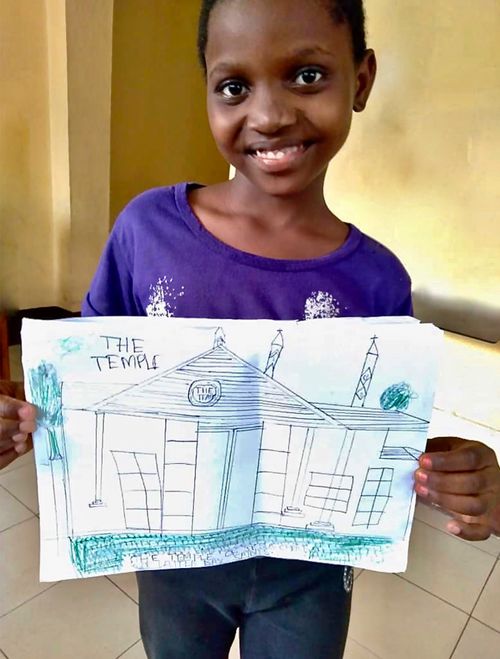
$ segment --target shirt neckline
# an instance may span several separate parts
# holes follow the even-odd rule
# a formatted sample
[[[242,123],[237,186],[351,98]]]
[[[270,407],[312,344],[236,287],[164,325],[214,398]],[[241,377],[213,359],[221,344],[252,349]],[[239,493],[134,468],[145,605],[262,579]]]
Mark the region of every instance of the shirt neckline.
[[[347,223],[349,230],[347,238],[339,248],[325,255],[309,259],[280,259],[261,256],[237,249],[218,239],[206,229],[195,214],[188,200],[189,191],[196,188],[205,187],[199,183],[185,182],[174,186],[175,201],[182,218],[196,238],[213,251],[224,257],[255,268],[268,270],[283,271],[311,270],[320,267],[329,266],[342,260],[352,253],[359,245],[363,234],[354,225]]]

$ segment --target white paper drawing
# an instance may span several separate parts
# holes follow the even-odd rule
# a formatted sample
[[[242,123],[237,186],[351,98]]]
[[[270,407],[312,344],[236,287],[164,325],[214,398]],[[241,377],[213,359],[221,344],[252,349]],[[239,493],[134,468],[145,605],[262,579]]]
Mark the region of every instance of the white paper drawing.
[[[41,579],[50,580],[144,569],[208,566],[255,556],[271,556],[344,564],[389,571],[404,570],[414,502],[412,474],[426,442],[441,334],[433,327],[399,319],[334,319],[297,322],[185,320],[172,318],[102,318],[65,321],[25,321],[23,328],[23,361],[29,399],[41,408],[35,443],[41,518]]]

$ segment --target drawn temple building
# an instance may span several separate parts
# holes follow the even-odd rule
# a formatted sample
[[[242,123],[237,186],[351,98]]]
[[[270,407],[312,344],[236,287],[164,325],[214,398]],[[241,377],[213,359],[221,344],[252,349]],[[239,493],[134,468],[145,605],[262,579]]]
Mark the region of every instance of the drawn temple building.
[[[400,411],[365,407],[365,402],[379,357],[375,336],[371,341],[351,405],[311,403],[276,380],[276,368],[285,344],[281,331],[273,340],[264,372],[229,350],[222,330],[218,330],[210,350],[146,381],[130,387],[85,410],[95,417],[95,491],[92,501],[86,501],[87,510],[118,505],[109,493],[119,485],[121,510],[114,518],[123,517],[123,526],[116,531],[195,533],[257,523],[299,528],[312,528],[357,533],[380,524],[391,505],[410,507],[411,500],[394,502],[392,495],[395,460],[417,460],[416,448],[427,431],[427,422]],[[364,447],[354,466],[351,457],[356,442]],[[103,472],[116,474],[114,483],[103,481]],[[99,532],[98,524],[91,529],[73,529],[73,533]],[[124,441],[124,426],[128,439]]]

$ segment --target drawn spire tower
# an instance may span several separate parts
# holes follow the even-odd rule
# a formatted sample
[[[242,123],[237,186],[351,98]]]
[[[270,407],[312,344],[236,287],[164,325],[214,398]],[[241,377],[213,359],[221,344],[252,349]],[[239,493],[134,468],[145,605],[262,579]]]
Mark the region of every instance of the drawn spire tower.
[[[366,400],[373,378],[375,370],[379,357],[379,353],[376,341],[378,337],[373,335],[372,342],[366,355],[366,356],[351,404],[352,407],[364,407]]]
[[[226,338],[224,330],[222,327],[218,327],[215,333],[214,340],[214,346],[213,344],[214,349],[216,348],[225,347],[226,345]]]
[[[284,339],[282,330],[278,330],[278,332],[271,344],[270,351],[268,357],[267,363],[265,368],[264,373],[273,379],[276,366],[278,362],[284,347]]]

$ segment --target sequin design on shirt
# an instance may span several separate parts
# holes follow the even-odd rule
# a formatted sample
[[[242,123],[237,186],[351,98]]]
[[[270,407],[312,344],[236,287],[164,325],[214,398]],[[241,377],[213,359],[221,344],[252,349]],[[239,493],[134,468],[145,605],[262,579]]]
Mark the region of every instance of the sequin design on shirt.
[[[176,315],[177,305],[176,303],[178,299],[184,296],[185,292],[184,286],[176,287],[173,283],[173,277],[164,276],[159,278],[156,283],[150,285],[149,303],[146,307],[147,316],[154,317],[173,317]]]
[[[315,291],[306,299],[304,310],[304,316],[305,320],[323,318],[332,318],[340,315],[340,304],[336,298],[330,293],[322,291]]]

